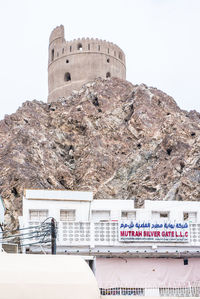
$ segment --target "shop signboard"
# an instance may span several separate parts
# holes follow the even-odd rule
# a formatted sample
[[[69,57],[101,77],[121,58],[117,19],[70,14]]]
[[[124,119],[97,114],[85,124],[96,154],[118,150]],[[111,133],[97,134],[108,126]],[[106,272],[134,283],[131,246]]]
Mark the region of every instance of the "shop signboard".
[[[169,222],[171,221],[163,222],[157,222],[153,221],[143,222],[127,220],[128,221],[123,221],[119,222],[119,241],[122,242],[160,242],[189,242],[189,226],[188,222]]]

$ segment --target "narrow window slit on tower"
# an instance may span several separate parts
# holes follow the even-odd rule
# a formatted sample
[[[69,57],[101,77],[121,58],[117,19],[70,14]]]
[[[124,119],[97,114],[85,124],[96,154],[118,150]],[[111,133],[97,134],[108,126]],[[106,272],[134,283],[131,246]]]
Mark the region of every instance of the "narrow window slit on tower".
[[[100,45],[98,45],[98,51],[100,51]]]
[[[64,54],[64,47],[62,50],[62,54]]]
[[[70,53],[72,50],[72,46],[70,46]]]
[[[71,76],[69,72],[68,72],[66,73],[65,73],[64,77],[64,81],[71,81]]]
[[[109,47],[108,49],[108,55],[109,53]]]
[[[184,265],[188,265],[188,259],[186,258],[183,260],[184,264]]]
[[[88,44],[88,50],[90,50],[90,44]]]
[[[54,59],[54,49],[52,49],[51,54],[51,61],[55,60]]]

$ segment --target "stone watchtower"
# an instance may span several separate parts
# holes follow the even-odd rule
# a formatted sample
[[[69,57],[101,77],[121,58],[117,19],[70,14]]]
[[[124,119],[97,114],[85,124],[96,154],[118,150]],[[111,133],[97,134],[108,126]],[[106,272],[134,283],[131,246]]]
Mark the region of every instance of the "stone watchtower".
[[[70,41],[66,41],[64,35],[64,28],[62,24],[53,30],[50,36],[49,45],[48,74],[48,102],[56,101],[60,98],[69,96],[73,90],[79,89],[87,82],[93,80],[97,77],[107,78],[112,77],[116,77],[126,80],[126,73],[125,56],[122,50],[117,45],[103,40],[86,38]]]

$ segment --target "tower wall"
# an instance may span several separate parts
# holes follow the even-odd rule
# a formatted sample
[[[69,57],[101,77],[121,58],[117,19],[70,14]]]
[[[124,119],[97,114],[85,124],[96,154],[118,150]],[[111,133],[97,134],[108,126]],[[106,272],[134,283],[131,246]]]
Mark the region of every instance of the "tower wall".
[[[69,96],[74,89],[80,89],[83,84],[89,81],[93,80],[97,77],[107,78],[112,77],[117,77],[122,79],[126,79],[126,73],[125,56],[122,50],[117,45],[103,40],[86,38],[69,41],[65,41],[64,34],[64,27],[61,25],[53,30],[50,36],[48,70],[48,87],[49,89],[48,102],[56,101],[60,98]]]

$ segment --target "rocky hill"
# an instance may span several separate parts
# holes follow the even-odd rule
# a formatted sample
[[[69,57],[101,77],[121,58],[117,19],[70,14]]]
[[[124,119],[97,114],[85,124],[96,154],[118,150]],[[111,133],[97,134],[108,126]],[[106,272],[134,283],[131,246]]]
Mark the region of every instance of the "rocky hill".
[[[81,90],[73,93],[71,97],[51,104],[35,101],[27,101],[17,111],[0,122],[0,193],[6,205],[6,223],[12,228],[17,226],[17,216],[21,214],[23,188],[39,188],[81,190],[90,190],[94,192],[94,197],[103,199],[107,198],[136,199],[136,203],[139,208],[145,199],[176,200],[200,200],[200,114],[194,111],[189,113],[180,109],[172,98],[156,88],[148,87],[144,84],[136,85],[115,78],[108,80],[97,79],[85,85]]]

